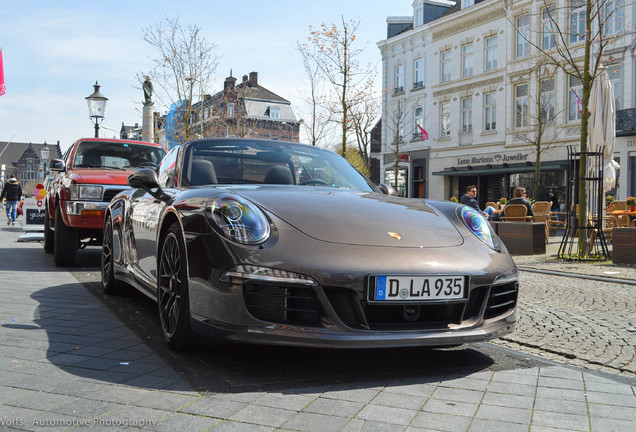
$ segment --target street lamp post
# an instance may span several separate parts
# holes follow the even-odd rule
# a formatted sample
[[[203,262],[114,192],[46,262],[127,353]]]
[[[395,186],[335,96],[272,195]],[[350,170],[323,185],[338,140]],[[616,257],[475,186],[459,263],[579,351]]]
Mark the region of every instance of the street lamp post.
[[[50,154],[50,148],[48,148],[48,146],[46,142],[44,142],[44,144],[40,151],[41,155],[41,159],[43,164],[43,177],[45,181],[48,176],[48,165]]]
[[[88,105],[89,112],[89,116],[95,124],[95,138],[99,138],[99,125],[104,118],[105,107],[108,100],[108,98],[104,97],[99,91],[100,87],[97,82],[94,86],[94,91],[91,95],[86,98]]]

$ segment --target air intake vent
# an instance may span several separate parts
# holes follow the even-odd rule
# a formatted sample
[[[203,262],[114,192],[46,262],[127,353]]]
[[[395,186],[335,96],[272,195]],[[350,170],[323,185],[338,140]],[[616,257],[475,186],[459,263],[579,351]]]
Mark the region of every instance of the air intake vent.
[[[511,282],[511,283],[500,285],[496,285],[492,286],[484,316],[484,319],[489,319],[506,313],[512,310],[516,305],[518,293],[518,282]]]
[[[244,285],[243,291],[246,307],[250,314],[258,319],[269,322],[288,324],[317,325],[321,316],[319,304],[314,289],[306,287],[282,286],[249,283]]]

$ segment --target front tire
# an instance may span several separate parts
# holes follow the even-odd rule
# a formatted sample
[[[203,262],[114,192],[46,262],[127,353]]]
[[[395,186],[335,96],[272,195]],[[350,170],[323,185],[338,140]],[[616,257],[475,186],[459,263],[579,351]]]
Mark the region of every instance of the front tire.
[[[157,301],[160,320],[165,342],[172,350],[183,350],[191,347],[195,340],[190,323],[189,297],[187,275],[187,264],[184,241],[179,224],[175,222],[169,229],[161,246],[158,270],[158,282]]]
[[[78,230],[65,226],[59,207],[57,208],[54,224],[55,228],[54,235],[54,248],[53,252],[54,262],[57,266],[71,266],[75,264],[75,260],[78,247]]]
[[[102,290],[106,294],[115,294],[119,292],[119,284],[115,278],[114,271],[113,242],[114,243],[113,233],[112,218],[110,214],[109,214],[105,222],[103,234],[103,241],[101,259]]]
[[[51,223],[49,215],[48,208],[45,209],[44,226],[44,251],[47,253],[53,253],[54,249],[54,231],[50,229],[51,227]]]

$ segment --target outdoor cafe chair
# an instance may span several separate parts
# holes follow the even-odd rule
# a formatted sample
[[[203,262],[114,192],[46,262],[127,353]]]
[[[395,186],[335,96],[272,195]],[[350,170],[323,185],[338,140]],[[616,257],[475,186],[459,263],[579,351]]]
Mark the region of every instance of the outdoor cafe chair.
[[[500,219],[507,222],[528,222],[532,221],[532,216],[527,216],[527,207],[523,204],[507,204],[503,210],[503,216],[500,216]]]

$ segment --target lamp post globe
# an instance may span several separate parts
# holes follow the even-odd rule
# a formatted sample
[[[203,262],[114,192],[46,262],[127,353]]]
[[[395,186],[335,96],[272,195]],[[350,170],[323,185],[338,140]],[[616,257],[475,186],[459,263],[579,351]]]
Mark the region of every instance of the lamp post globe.
[[[94,91],[91,95],[86,97],[88,105],[89,112],[89,116],[95,124],[95,138],[99,138],[99,125],[104,118],[104,114],[107,100],[109,99],[102,95],[99,90],[100,89],[97,80],[94,86]]]

